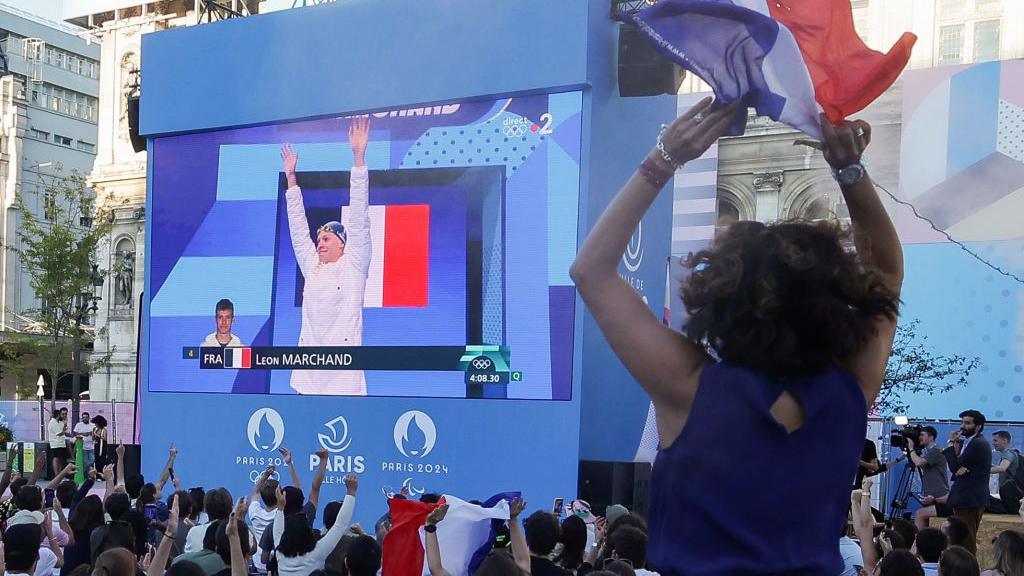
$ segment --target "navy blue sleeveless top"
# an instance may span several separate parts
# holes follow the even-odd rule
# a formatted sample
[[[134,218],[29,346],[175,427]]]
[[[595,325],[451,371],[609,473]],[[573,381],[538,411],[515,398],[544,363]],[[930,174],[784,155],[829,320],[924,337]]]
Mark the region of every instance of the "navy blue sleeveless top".
[[[867,416],[865,397],[854,376],[837,367],[813,377],[778,381],[747,368],[711,362],[702,369],[695,401],[683,430],[672,445],[658,452],[650,480],[649,564],[663,576],[762,574],[839,574],[844,567],[838,550],[849,507],[851,482],[855,476],[865,436]],[[786,389],[802,404],[805,423],[791,434],[770,415],[770,408]]]

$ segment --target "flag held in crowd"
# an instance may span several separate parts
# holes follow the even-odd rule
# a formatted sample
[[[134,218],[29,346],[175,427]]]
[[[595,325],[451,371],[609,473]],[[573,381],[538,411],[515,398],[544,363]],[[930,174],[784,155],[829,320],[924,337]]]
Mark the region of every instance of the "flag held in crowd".
[[[742,104],[727,135],[743,134],[746,121],[746,107],[754,107],[757,113],[790,125],[816,138],[821,139],[818,114],[822,109],[832,122],[838,122],[867,106],[892,84],[907,64],[916,36],[905,32],[886,55],[867,47],[855,31],[849,0],[821,0],[813,2],[785,0],[662,0],[657,4],[633,14],[619,13],[616,18],[637,25],[660,52],[710,85],[721,102],[728,103],[739,100]]]
[[[509,500],[518,497],[518,493],[503,493],[493,497],[482,505],[473,504],[451,495],[444,495],[440,503],[450,506],[443,521],[437,524],[437,535],[443,567],[452,576],[469,576],[473,559],[490,550],[489,544],[493,541],[492,520],[509,520]],[[422,576],[430,573],[425,560],[425,533],[423,529],[427,516],[440,504],[430,504],[394,498],[388,501],[393,524],[385,539],[382,567],[384,576]]]

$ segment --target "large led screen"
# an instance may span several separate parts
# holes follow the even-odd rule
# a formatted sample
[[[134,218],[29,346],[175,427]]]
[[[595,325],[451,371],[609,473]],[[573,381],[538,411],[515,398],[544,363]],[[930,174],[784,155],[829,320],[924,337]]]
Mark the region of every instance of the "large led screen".
[[[336,117],[157,138],[153,142],[150,257],[148,371],[151,392],[259,393],[321,395],[498,398],[567,400],[571,397],[574,297],[567,270],[576,249],[581,137],[581,93],[573,92],[488,101],[473,101]]]

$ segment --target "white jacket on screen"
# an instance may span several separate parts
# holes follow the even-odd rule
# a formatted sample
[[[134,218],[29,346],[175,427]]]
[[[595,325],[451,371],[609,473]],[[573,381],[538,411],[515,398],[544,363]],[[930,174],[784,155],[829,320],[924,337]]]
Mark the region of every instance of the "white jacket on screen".
[[[334,263],[321,264],[314,243],[311,238],[301,190],[297,187],[290,188],[285,192],[290,236],[297,263],[304,279],[302,318],[299,346],[362,346],[362,338],[364,297],[372,252],[368,203],[368,169],[364,166],[351,168],[350,204],[345,210],[347,218],[341,220],[346,228],[347,240],[343,256]],[[366,395],[366,385],[363,372],[348,370],[292,370],[291,387],[301,394]]]

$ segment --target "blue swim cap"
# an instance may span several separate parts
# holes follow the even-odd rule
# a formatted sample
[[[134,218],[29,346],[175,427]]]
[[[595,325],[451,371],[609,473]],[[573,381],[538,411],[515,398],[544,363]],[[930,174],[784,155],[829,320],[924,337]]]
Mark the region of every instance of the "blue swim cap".
[[[331,232],[338,236],[341,241],[347,244],[347,233],[344,225],[337,221],[330,221],[321,226],[317,231],[317,237],[321,233],[327,231]]]

